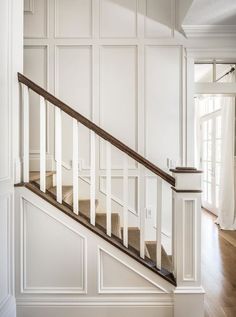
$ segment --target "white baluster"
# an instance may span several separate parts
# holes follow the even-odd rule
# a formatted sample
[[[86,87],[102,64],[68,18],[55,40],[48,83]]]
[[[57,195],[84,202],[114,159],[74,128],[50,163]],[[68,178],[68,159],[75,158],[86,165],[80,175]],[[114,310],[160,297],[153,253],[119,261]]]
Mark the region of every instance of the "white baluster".
[[[156,219],[156,267],[159,269],[161,269],[161,230],[162,212],[162,187],[163,181],[158,176],[157,179],[157,200]]]
[[[95,208],[95,199],[96,181],[95,168],[97,167],[95,166],[96,160],[96,150],[95,145],[96,147],[95,140],[95,134],[92,130],[90,133],[90,147],[91,145],[90,154],[91,155],[90,162],[90,223],[93,225],[95,225],[96,212]]]
[[[45,100],[41,95],[40,98],[40,190],[44,192],[46,191],[46,104]]]
[[[57,201],[60,203],[62,203],[62,140],[61,121],[61,111],[60,109],[56,107],[55,112],[55,144],[56,164],[56,181],[57,189],[56,193],[57,197]]]
[[[78,123],[76,119],[73,119],[73,164],[72,162],[73,166],[73,210],[78,216],[79,211],[78,190],[78,184],[79,178],[78,171]]]
[[[139,208],[140,216],[140,256],[141,258],[145,258],[145,227],[146,207],[146,187],[145,168],[142,166],[140,166],[139,186],[139,200],[140,210]]]
[[[123,176],[123,243],[125,247],[128,247],[128,159],[127,155],[124,155],[124,159]]]
[[[23,84],[22,83],[23,108],[23,181],[25,182],[29,182],[29,91],[28,87]]]
[[[107,235],[111,236],[111,145],[107,140],[106,145],[106,225]]]

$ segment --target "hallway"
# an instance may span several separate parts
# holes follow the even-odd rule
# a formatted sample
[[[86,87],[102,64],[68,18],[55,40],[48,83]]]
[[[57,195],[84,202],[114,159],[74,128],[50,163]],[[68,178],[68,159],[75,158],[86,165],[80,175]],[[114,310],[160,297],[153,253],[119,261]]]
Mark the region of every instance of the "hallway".
[[[205,317],[236,317],[236,248],[234,242],[234,245],[225,239],[225,232],[219,230],[217,225],[214,222],[216,218],[215,216],[203,210],[202,225],[202,270],[203,286],[206,292],[205,297]],[[234,236],[234,240],[231,241],[236,241],[235,232],[229,235]]]

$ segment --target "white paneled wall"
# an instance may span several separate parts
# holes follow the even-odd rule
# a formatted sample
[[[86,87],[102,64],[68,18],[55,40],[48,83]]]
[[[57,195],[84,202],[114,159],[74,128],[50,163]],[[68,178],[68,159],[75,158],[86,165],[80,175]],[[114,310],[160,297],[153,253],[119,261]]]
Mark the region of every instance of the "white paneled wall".
[[[180,163],[180,136],[181,64],[181,46],[176,45],[174,28],[175,0],[32,0],[25,3],[25,74],[48,89],[84,115],[95,122],[131,147],[147,157],[163,169],[167,169],[166,162],[168,158]],[[72,119],[64,115],[62,119],[63,134],[62,139],[62,165],[68,168],[63,170],[63,184],[70,184],[72,180],[71,167],[72,153],[72,133]],[[121,207],[116,201],[123,202],[117,179],[122,176],[123,159],[119,152],[112,147],[111,152],[112,162],[111,166],[116,178],[112,179],[112,191],[113,203],[119,212]],[[31,136],[30,140],[31,168],[37,169],[39,142],[39,128],[34,122],[39,110],[35,104],[34,96],[31,96],[34,109],[31,110]],[[81,171],[89,176],[90,147],[88,130],[79,126],[79,162]],[[48,105],[47,117],[48,131],[47,144],[47,163],[52,165],[54,152],[53,135],[54,117]],[[104,167],[106,154],[103,142],[99,142],[99,151],[97,168],[101,171]],[[131,195],[137,195],[135,176],[129,180]],[[129,171],[137,172],[137,165],[130,159]],[[103,198],[101,187],[105,186],[96,185],[97,197]],[[133,202],[129,209],[136,208]],[[103,183],[101,179],[97,183]]]
[[[173,317],[173,294],[174,286],[109,243],[63,213],[58,212],[56,208],[25,188],[20,187],[15,190],[16,208],[16,230],[15,234],[16,248],[16,284],[17,316],[21,317],[38,316],[93,316],[119,316],[118,312],[127,317],[132,313],[139,317],[143,316],[152,317],[157,315],[161,317]]]
[[[20,177],[19,139],[19,120],[18,116],[19,112],[19,86],[17,78],[17,71],[22,71],[22,44],[23,25],[22,21],[23,1],[3,0],[0,3],[0,38],[1,42],[0,51],[0,137],[0,316],[9,317],[15,317],[14,276],[14,215],[13,207],[14,205],[14,176],[16,182],[20,181]],[[14,166],[15,168],[15,176],[14,173]]]

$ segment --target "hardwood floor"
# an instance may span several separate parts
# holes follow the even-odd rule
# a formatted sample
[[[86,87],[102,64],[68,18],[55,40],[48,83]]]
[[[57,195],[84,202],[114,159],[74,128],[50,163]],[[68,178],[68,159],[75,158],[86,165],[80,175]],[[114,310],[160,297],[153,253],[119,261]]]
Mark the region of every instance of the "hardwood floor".
[[[216,218],[215,216],[203,210],[202,225],[202,268],[203,286],[206,292],[205,297],[205,317],[236,317],[236,248],[233,244],[226,240],[223,233],[214,222]]]

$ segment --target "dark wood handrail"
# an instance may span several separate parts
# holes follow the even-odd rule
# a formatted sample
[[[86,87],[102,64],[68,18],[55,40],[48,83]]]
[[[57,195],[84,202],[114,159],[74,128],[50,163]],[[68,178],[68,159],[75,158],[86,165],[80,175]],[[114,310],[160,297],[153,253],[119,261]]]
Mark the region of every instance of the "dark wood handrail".
[[[20,83],[22,83],[35,92],[43,97],[49,102],[60,109],[67,114],[72,117],[104,139],[108,141],[113,145],[141,164],[154,173],[170,184],[170,185],[175,186],[175,178],[170,175],[142,156],[135,151],[130,148],[120,141],[107,132],[85,117],[51,94],[20,73],[18,73],[18,79]]]

